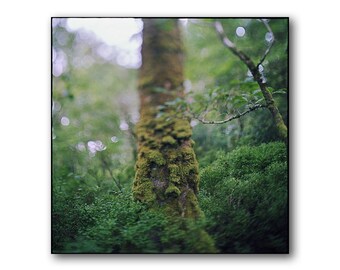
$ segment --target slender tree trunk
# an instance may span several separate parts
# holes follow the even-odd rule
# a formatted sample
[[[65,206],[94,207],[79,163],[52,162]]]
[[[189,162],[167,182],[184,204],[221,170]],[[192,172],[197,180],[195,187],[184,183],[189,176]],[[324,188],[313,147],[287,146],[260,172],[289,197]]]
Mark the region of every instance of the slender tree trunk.
[[[282,116],[276,104],[272,95],[268,89],[265,83],[262,82],[262,79],[260,74],[257,68],[253,67],[251,71],[253,75],[255,80],[257,81],[265,100],[268,109],[272,115],[274,122],[280,138],[282,138],[280,139],[286,143],[287,143],[288,137],[288,130],[286,125],[283,120]]]
[[[196,196],[198,189],[198,165],[191,141],[192,130],[188,120],[184,119],[181,114],[170,107],[164,106],[166,102],[183,95],[183,53],[179,27],[177,21],[173,19],[145,19],[144,24],[142,54],[143,63],[140,71],[139,86],[141,105],[140,113],[141,117],[136,129],[136,133],[138,141],[138,153],[136,165],[136,174],[133,189],[133,193],[135,198],[147,204],[152,208],[162,208],[168,215],[195,218],[200,217],[201,213]]]
[[[286,143],[287,143],[288,131],[287,127],[284,122],[281,114],[276,104],[272,95],[268,89],[266,83],[263,82],[262,78],[257,66],[255,66],[254,62],[246,55],[235,47],[229,47],[234,54],[236,55],[246,64],[253,76],[255,81],[257,82],[259,86],[266,103],[268,109],[272,115],[275,125],[279,135],[280,139]]]

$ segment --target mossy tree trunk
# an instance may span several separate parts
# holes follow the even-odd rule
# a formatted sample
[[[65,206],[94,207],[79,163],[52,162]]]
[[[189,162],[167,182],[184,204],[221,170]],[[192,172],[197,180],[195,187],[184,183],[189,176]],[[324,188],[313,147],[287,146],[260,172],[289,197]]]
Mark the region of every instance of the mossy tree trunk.
[[[177,20],[171,19],[145,19],[144,24],[142,52],[143,63],[140,71],[139,86],[141,105],[140,113],[141,117],[136,129],[136,133],[138,140],[138,153],[136,165],[136,174],[133,189],[133,193],[135,198],[149,205],[150,208],[160,208],[171,216],[190,218],[199,218],[201,214],[196,195],[198,191],[198,163],[192,146],[193,142],[190,138],[192,134],[191,126],[188,120],[183,118],[181,114],[169,106],[165,106],[166,102],[183,95],[183,52],[180,31]]]

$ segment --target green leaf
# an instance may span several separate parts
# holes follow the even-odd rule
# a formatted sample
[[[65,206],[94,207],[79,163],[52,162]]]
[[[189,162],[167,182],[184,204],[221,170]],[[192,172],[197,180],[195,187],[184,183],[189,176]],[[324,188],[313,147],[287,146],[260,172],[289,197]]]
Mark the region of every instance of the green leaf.
[[[235,96],[232,101],[233,105],[236,107],[240,107],[248,103],[248,102],[247,98],[246,98],[242,96]]]
[[[283,88],[283,89],[276,90],[271,93],[273,94],[287,94],[287,89]]]
[[[257,89],[253,91],[253,95],[255,95],[262,94],[260,89]]]
[[[271,93],[273,93],[274,89],[271,87],[267,87],[267,90]]]
[[[257,99],[255,103],[257,104],[261,103],[264,99],[265,98],[259,98],[261,99]]]

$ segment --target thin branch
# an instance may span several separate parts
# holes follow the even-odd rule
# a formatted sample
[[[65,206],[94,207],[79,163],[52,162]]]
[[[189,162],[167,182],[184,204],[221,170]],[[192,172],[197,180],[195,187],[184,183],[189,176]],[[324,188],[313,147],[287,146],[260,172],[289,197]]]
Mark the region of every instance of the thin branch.
[[[266,108],[267,106],[268,105],[258,104],[249,108],[248,110],[244,111],[244,112],[229,116],[229,117],[223,120],[217,121],[206,120],[203,118],[197,117],[193,117],[202,123],[205,124],[221,124],[229,122],[233,120],[241,117],[255,110],[262,108]]]
[[[245,53],[238,49],[237,48],[233,42],[228,38],[224,31],[222,24],[218,21],[216,21],[215,24],[215,28],[222,42],[225,46],[231,50],[231,52],[240,58],[240,60],[244,62],[252,73],[257,71],[257,68],[253,62],[250,58],[250,57],[245,54]]]
[[[279,133],[282,140],[287,142],[287,138],[288,134],[287,127],[284,122],[282,116],[277,107],[271,93],[268,89],[266,84],[263,80],[262,76],[259,70],[259,64],[255,66],[254,62],[244,53],[240,50],[236,48],[236,47],[228,38],[224,32],[223,26],[218,20],[215,24],[215,28],[221,39],[224,45],[229,48],[232,53],[239,57],[239,58],[249,69],[252,74],[255,81],[256,81],[260,88],[266,102],[266,105],[271,113],[277,129]],[[271,31],[271,29],[266,21],[263,21],[267,29]],[[263,60],[269,52],[264,54]]]
[[[223,44],[235,55],[247,66],[260,88],[264,98],[266,102],[266,105],[256,105],[241,113],[232,116],[224,120],[218,121],[208,121],[199,117],[193,117],[205,124],[220,124],[228,122],[234,119],[239,118],[244,115],[256,109],[261,108],[267,107],[271,113],[273,117],[276,126],[280,134],[280,136],[285,142],[287,138],[287,128],[283,121],[282,115],[280,113],[270,92],[267,88],[266,84],[263,80],[259,67],[263,62],[270,51],[273,45],[274,41],[274,35],[267,21],[263,19],[260,19],[267,29],[272,36],[272,41],[269,45],[260,61],[256,66],[251,58],[242,51],[238,49],[235,45],[227,36],[224,31],[223,26],[221,22],[217,21],[213,24]],[[187,107],[187,111],[190,116],[190,111]]]
[[[108,167],[107,170],[108,170],[111,177],[120,191],[121,193],[122,191],[122,189],[120,184],[118,180],[113,176],[112,172]]]
[[[109,173],[112,179],[120,191],[121,192],[122,192],[122,188],[120,184],[119,180],[116,179],[113,174],[108,164],[104,159],[105,158],[100,159],[102,160],[102,165],[103,163],[104,167]]]
[[[273,32],[267,21],[265,19],[261,19],[261,22],[264,24],[268,31],[271,35],[272,39],[269,43],[269,45],[261,59],[257,65],[257,68],[262,64],[266,57],[269,53],[275,41],[274,33]]]

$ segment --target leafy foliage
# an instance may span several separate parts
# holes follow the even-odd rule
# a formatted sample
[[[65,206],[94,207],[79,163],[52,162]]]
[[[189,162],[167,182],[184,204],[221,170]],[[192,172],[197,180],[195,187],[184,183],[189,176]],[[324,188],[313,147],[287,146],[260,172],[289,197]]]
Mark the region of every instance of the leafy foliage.
[[[146,211],[145,205],[132,200],[130,191],[119,192],[110,190],[107,186],[98,187],[90,185],[76,177],[69,176],[65,185],[55,185],[53,191],[53,252],[71,253],[183,253],[200,252],[200,247],[197,248],[195,239],[202,233],[202,229],[206,228],[215,241],[217,247],[221,253],[282,253],[287,252],[288,230],[287,187],[287,163],[286,148],[283,143],[272,143],[254,147],[241,147],[228,154],[219,151],[217,160],[201,170],[201,189],[199,197],[200,205],[206,216],[206,220],[192,221],[179,220],[175,222],[167,218],[161,211]],[[57,179],[53,183],[60,183]]]
[[[258,104],[264,104],[263,96],[258,85],[245,65],[222,44],[212,24],[215,20],[209,19],[189,22],[185,34],[185,39],[187,51],[186,72],[187,81],[185,85],[189,94],[187,99],[190,109],[198,118],[203,117],[207,120],[223,120],[226,116],[245,111],[251,106]],[[287,68],[287,61],[288,23],[286,19],[272,19],[268,22],[275,36],[275,42],[260,69],[263,78],[274,96],[275,100],[284,119],[287,124]],[[255,145],[266,142],[278,140],[278,134],[273,124],[272,116],[264,109],[260,109],[245,116],[238,120],[234,120],[229,124],[230,128],[227,133],[223,128],[206,129],[202,131],[208,136],[212,136],[212,133],[221,132],[226,134],[233,139],[223,146],[231,150],[240,145],[249,144]],[[252,19],[220,19],[226,33],[239,50],[243,50],[256,64],[260,59],[269,45],[268,31],[260,20]],[[237,36],[236,31],[237,27],[244,27],[245,35],[241,37]]]
[[[60,60],[63,64],[62,72],[53,71],[52,117],[52,251],[56,253],[193,253],[207,249],[196,245],[196,237],[204,237],[203,228],[214,238],[219,253],[281,253],[287,251],[288,234],[287,213],[287,149],[283,144],[275,142],[279,139],[268,110],[258,110],[224,125],[203,125],[192,119],[195,152],[200,163],[201,173],[199,200],[206,219],[193,221],[169,220],[161,211],[147,211],[144,205],[132,200],[131,193],[136,151],[133,128],[138,119],[138,97],[136,89],[137,70],[120,67],[115,61],[118,51],[113,47],[112,59],[105,59],[98,53],[106,46],[92,35],[81,30],[73,32],[68,29],[65,20],[61,19],[53,28],[52,50],[54,64]],[[249,105],[263,102],[257,85],[249,75],[245,66],[222,45],[214,29],[205,25],[215,20],[190,20],[183,30],[186,51],[185,66],[185,97],[172,100],[159,107],[158,117],[163,117],[168,106],[175,106],[179,111],[189,109],[197,115],[209,111],[205,116],[209,119],[221,119],[227,114],[243,110]],[[276,42],[263,65],[263,74],[287,124],[287,21],[271,19],[269,23],[275,35]],[[258,20],[226,19],[221,21],[225,30],[233,42],[257,61],[268,45],[265,39],[266,29]],[[246,28],[246,34],[242,38],[235,35],[235,29],[240,26]],[[159,87],[152,90],[156,93],[164,93],[167,89]]]
[[[208,231],[215,239],[217,247],[224,253],[287,253],[288,235],[287,163],[286,146],[282,143],[271,143],[261,145],[257,147],[241,147],[226,155],[221,153],[217,160],[202,170],[201,175],[201,183],[200,204],[208,221]]]
[[[101,195],[99,189],[91,194],[91,191],[78,193],[78,197],[67,197],[59,193],[55,192],[55,200],[53,232],[53,251],[59,253],[177,253],[186,253],[199,252],[207,249],[202,247],[197,246],[195,240],[201,234],[204,225],[201,221],[179,220],[177,221],[171,220],[159,211],[147,211],[145,206],[138,202],[132,200],[132,196],[130,192],[113,194]],[[90,203],[86,202],[89,196],[95,199]],[[69,206],[65,212],[65,205]]]

